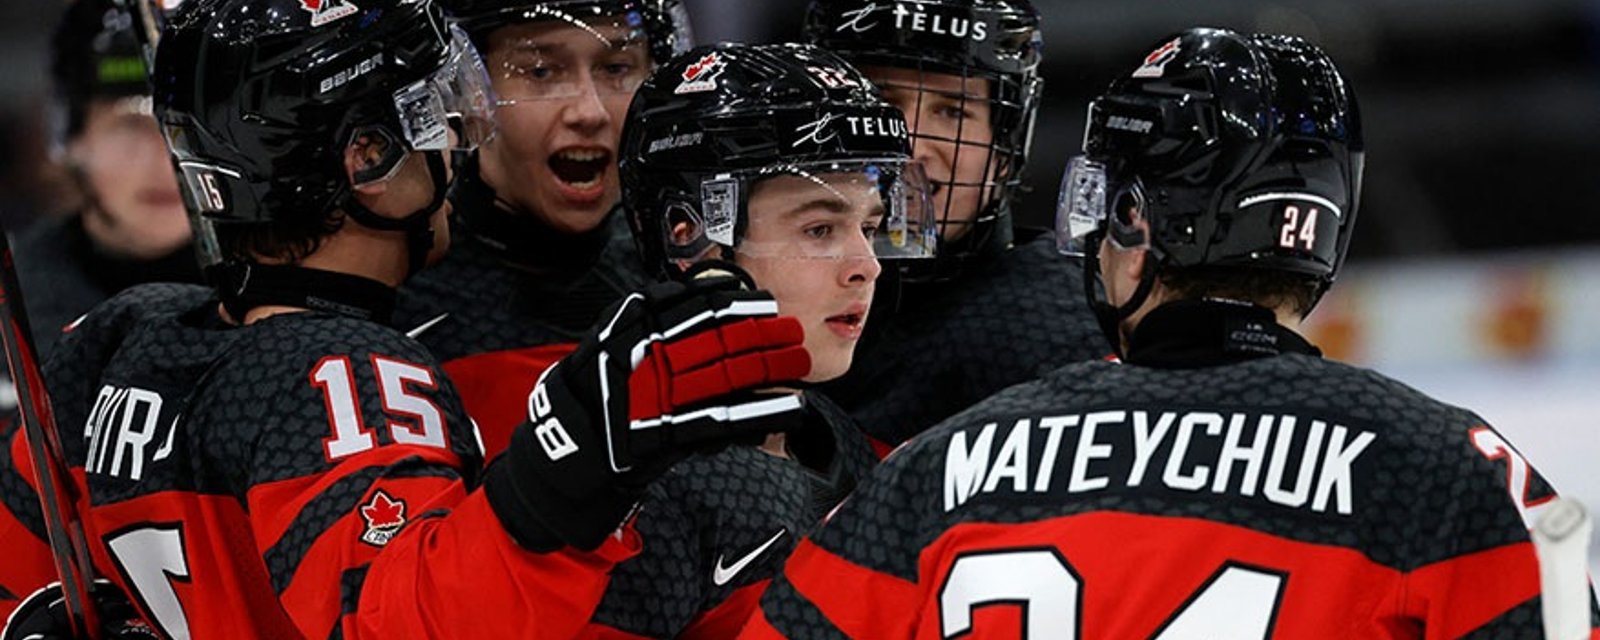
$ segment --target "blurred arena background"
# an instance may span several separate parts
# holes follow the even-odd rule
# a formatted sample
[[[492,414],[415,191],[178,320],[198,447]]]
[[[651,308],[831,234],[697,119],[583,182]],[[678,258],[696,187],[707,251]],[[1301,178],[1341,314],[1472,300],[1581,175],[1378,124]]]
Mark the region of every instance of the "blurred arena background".
[[[1036,0],[1046,24],[1046,101],[1040,114],[1031,167],[1032,190],[1019,217],[1022,224],[1049,225],[1061,169],[1080,144],[1084,104],[1116,74],[1125,72],[1165,34],[1194,24],[1299,34],[1323,45],[1346,71],[1362,102],[1369,151],[1363,205],[1346,277],[1314,315],[1310,330],[1331,356],[1372,366],[1446,400],[1471,407],[1502,430],[1562,490],[1600,513],[1600,0]],[[13,231],[40,217],[69,209],[74,194],[46,155],[47,41],[62,0],[5,0],[0,7],[0,221]],[[699,41],[797,38],[805,0],[688,0]],[[1600,575],[1600,541],[1597,536],[1592,558]]]

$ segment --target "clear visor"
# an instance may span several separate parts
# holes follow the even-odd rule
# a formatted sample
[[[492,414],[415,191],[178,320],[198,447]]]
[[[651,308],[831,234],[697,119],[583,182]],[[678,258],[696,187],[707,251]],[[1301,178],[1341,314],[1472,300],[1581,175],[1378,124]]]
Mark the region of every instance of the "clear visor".
[[[464,31],[452,25],[450,48],[445,60],[433,74],[394,92],[393,98],[400,131],[395,132],[382,125],[360,127],[354,131],[348,143],[365,156],[355,176],[357,186],[386,181],[397,174],[413,151],[446,151],[469,152],[491,139],[495,132],[494,114],[496,101],[483,63]]]
[[[706,237],[716,244],[733,247],[736,253],[753,257],[838,260],[851,258],[904,259],[933,258],[939,234],[928,181],[920,164],[900,159],[776,166],[753,174],[720,176],[702,183],[702,211],[706,212]],[[742,239],[733,237],[740,203],[738,189],[750,188],[745,204],[748,218]]]
[[[652,63],[647,36],[637,15],[580,18],[554,8],[539,7],[532,10],[542,15],[524,31],[494,39],[490,47],[493,54],[489,71],[502,105],[513,105],[519,102],[557,100],[589,95],[630,97],[651,73]]]
[[[1067,255],[1082,255],[1097,248],[1091,245],[1102,235],[1107,219],[1107,178],[1104,166],[1083,156],[1077,156],[1070,161],[1063,177],[1058,195],[1055,232],[1058,251]]]
[[[411,150],[452,150],[470,151],[490,139],[494,132],[495,95],[484,64],[465,32],[455,25],[449,28],[451,38],[449,54],[436,73],[394,92],[394,101],[406,141]]]

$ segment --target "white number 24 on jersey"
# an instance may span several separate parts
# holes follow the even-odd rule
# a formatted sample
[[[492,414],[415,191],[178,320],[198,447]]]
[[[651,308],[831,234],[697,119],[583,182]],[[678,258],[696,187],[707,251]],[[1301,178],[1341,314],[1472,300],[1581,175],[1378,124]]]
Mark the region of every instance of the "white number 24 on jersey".
[[[959,555],[940,590],[941,637],[951,639],[973,632],[973,610],[988,605],[1023,604],[1025,637],[1072,639],[1087,637],[1081,625],[1083,579],[1055,548],[996,550]],[[1170,616],[1153,636],[1153,640],[1200,640],[1218,638],[1249,640],[1268,638],[1275,622],[1287,574],[1230,562],[1226,563],[1190,596],[1180,610]]]

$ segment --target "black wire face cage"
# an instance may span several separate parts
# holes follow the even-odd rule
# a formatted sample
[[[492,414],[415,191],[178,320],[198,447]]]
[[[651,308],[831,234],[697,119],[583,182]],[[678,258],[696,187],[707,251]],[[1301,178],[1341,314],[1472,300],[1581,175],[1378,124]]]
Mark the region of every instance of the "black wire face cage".
[[[1036,74],[1044,46],[1037,12],[1027,0],[899,0],[887,3],[870,0],[812,0],[804,29],[808,41],[840,54],[878,83],[891,102],[904,109],[918,157],[923,159],[934,188],[934,205],[941,223],[940,268],[916,276],[942,279],[960,272],[959,264],[1009,245],[1011,238],[1010,210],[1020,197],[1042,82]]]
[[[1033,75],[1003,74],[964,66],[935,63],[919,58],[879,55],[855,60],[889,100],[904,111],[918,158],[926,158],[942,245],[983,246],[984,238],[972,237],[994,227],[997,220],[1009,214],[1012,204],[1020,197],[1041,81]]]

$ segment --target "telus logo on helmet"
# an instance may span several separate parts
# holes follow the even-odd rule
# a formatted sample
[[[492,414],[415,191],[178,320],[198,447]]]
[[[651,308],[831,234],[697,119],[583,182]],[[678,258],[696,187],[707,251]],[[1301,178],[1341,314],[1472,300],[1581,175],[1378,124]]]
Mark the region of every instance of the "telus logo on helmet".
[[[301,7],[312,14],[310,23],[314,27],[319,27],[339,19],[355,14],[360,9],[348,0],[300,0]]]
[[[847,11],[842,14],[847,19],[837,27],[836,31],[841,32],[849,29],[857,33],[864,33],[876,27],[878,23],[863,24],[864,20],[870,16],[880,7],[875,3],[870,3],[858,9]]]
[[[798,128],[797,132],[802,135],[792,143],[791,147],[798,147],[808,143],[820,146],[837,138],[839,134],[838,130],[831,129],[830,125],[838,118],[837,114],[829,112],[812,122]]]
[[[986,41],[988,34],[988,24],[968,17],[930,13],[920,6],[911,8],[896,2],[893,7],[895,29],[958,38],[969,38],[979,42]],[[890,6],[870,3],[866,6],[840,14],[847,19],[836,28],[837,33],[848,29],[856,33],[864,33],[877,27],[879,22],[866,22],[878,10]]]
[[[941,35],[957,38],[970,38],[974,41],[981,42],[987,39],[988,27],[986,23],[966,17],[950,15],[931,14],[924,11],[919,7],[914,10],[907,9],[905,5],[897,3],[894,11],[896,28],[902,30],[909,28],[913,32]]]
[[[807,143],[820,146],[836,139],[843,132],[842,128],[833,126],[835,122],[841,121],[848,126],[849,135],[855,136],[886,137],[905,139],[908,135],[907,126],[899,119],[868,116],[846,116],[842,117],[835,113],[829,112],[812,122],[798,127],[797,132],[802,135],[792,143],[791,148],[799,147]]]

